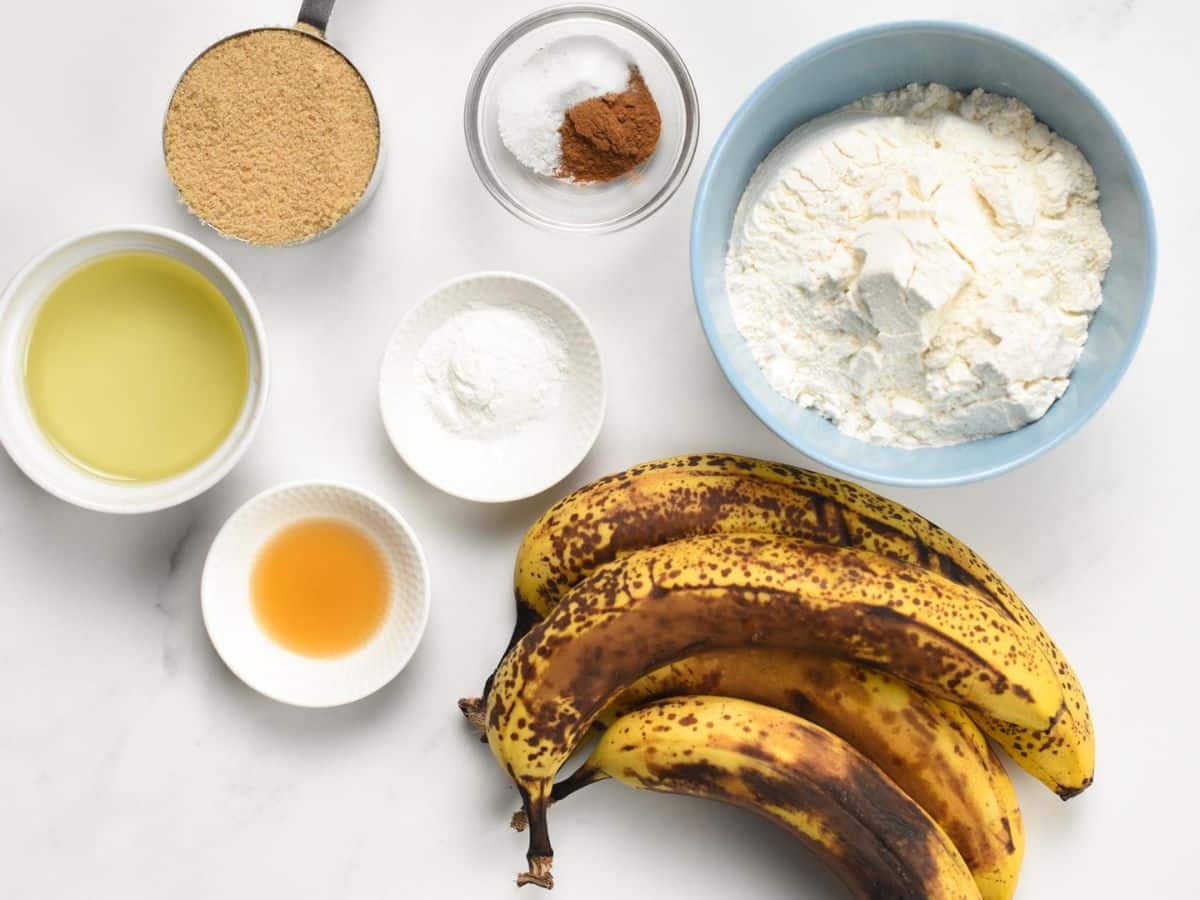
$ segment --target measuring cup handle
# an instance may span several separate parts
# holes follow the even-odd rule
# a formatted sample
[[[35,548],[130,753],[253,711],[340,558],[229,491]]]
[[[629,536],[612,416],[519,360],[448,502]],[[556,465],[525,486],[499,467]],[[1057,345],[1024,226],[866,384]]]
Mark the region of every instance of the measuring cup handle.
[[[313,31],[320,37],[324,37],[335,0],[303,0],[298,17],[298,25],[304,26]]]

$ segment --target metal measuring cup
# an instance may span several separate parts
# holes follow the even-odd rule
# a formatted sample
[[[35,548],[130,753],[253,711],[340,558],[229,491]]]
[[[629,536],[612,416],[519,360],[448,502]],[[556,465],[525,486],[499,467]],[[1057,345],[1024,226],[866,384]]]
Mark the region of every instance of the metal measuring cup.
[[[379,125],[378,146],[373,169],[367,185],[354,205],[339,219],[324,230],[291,242],[279,244],[264,244],[253,242],[225,232],[206,220],[188,205],[179,188],[175,185],[179,199],[199,221],[223,237],[258,246],[293,246],[307,243],[326,236],[340,228],[370,202],[378,187],[384,167],[384,146],[382,120],[374,94],[367,79],[354,63],[326,38],[326,30],[336,0],[303,0],[294,26],[267,26],[249,29],[228,35],[209,45],[188,64],[173,88],[163,117],[162,132],[162,144],[164,163],[166,162],[166,129],[171,105],[184,77],[198,61],[216,47],[226,42],[254,32],[276,30],[288,30],[300,32],[321,42],[332,50],[357,73],[368,93]]]

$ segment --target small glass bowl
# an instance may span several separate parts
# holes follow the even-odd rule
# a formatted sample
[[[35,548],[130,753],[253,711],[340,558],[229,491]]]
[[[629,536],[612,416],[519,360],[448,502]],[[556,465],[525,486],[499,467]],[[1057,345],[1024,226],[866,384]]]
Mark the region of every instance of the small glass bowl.
[[[692,80],[679,54],[661,34],[639,19],[610,7],[590,5],[563,5],[537,12],[515,23],[490,46],[473,73],[468,89],[464,114],[467,145],[471,160],[486,189],[507,209],[522,220],[547,228],[581,232],[610,232],[626,228],[648,217],[667,202],[679,187],[692,162],[699,132],[699,107]],[[583,35],[604,38],[628,53],[638,67],[659,108],[663,125],[656,153],[636,169],[607,183],[581,184],[538,175],[525,168],[502,143],[498,126],[498,96],[505,81],[541,48],[558,39]]]

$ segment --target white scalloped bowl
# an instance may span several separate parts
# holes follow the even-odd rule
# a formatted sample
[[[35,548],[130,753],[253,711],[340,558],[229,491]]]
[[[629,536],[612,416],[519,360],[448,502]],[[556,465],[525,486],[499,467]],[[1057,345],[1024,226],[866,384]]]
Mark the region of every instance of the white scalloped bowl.
[[[48,492],[80,507],[111,513],[143,513],[169,508],[198,496],[222,479],[247,451],[261,420],[269,389],[268,353],[265,332],[250,292],[226,262],[210,248],[181,233],[155,226],[131,225],[101,229],[68,238],[43,251],[16,274],[0,296],[0,443],[28,477]],[[101,478],[70,462],[47,438],[36,421],[23,384],[25,352],[37,313],[53,288],[67,274],[84,263],[106,255],[128,251],[152,252],[178,260],[198,272],[220,291],[239,320],[249,355],[249,386],[239,419],[221,445],[204,460],[176,476],[152,482],[123,482]]]
[[[331,707],[359,700],[389,683],[409,662],[425,630],[430,606],[430,587],[426,560],[413,531],[393,509],[374,496],[348,486],[325,482],[284,485],[261,493],[240,507],[224,524],[211,546],[202,575],[202,613],[211,641],[225,664],[247,685],[277,701],[303,707]],[[364,645],[347,654],[329,658],[306,657],[278,645],[261,627],[253,610],[250,585],[253,566],[263,545],[283,528],[309,518],[337,518],[358,527],[375,542],[387,563],[391,592],[387,615],[376,633]]]
[[[442,491],[467,500],[492,503],[513,501],[536,495],[558,483],[582,462],[599,434],[605,412],[605,384],[596,340],[578,308],[559,292],[537,280],[513,273],[486,272],[460,277],[435,290],[404,317],[390,339],[382,364],[379,384],[381,413],[387,434],[398,453],[417,474]],[[527,307],[549,318],[563,334],[569,369],[559,405],[546,419],[527,425],[515,433],[494,439],[467,438],[452,434],[439,424],[422,392],[415,370],[416,360],[425,340],[453,315],[478,303]]]

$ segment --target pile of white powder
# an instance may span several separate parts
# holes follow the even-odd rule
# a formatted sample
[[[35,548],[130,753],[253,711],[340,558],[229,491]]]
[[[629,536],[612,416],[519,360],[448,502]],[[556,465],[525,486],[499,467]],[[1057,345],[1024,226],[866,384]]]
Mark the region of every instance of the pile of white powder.
[[[942,85],[912,85],[896,92],[871,96],[799,128],[766,157],[744,193],[735,218],[726,266],[727,289],[736,322],[771,385],[787,398],[821,412],[843,431],[865,441],[906,447],[947,445],[1014,430],[1041,417],[1065,389],[1086,340],[1091,317],[1101,302],[1101,282],[1110,261],[1111,242],[1101,220],[1094,172],[1078,149],[1037,121],[1030,108],[1018,101],[977,90],[967,97]]]
[[[443,428],[464,438],[494,439],[514,435],[526,424],[549,417],[558,407],[568,372],[568,356],[565,340],[558,325],[537,310],[522,306],[500,306],[478,303],[459,311],[431,333],[418,352],[415,367],[422,393]]]
[[[498,97],[498,128],[503,143],[521,164],[540,175],[553,178],[558,175],[562,162],[560,129],[567,111],[584,100],[626,90],[634,63],[632,57],[604,38],[583,35],[560,39],[540,49],[502,85]]]

